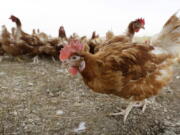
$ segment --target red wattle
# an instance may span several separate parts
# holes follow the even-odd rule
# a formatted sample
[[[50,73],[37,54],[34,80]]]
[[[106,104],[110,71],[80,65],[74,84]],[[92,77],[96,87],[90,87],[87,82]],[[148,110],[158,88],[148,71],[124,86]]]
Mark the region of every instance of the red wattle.
[[[69,71],[72,75],[76,75],[78,73],[78,69],[74,67],[70,67],[69,70]]]

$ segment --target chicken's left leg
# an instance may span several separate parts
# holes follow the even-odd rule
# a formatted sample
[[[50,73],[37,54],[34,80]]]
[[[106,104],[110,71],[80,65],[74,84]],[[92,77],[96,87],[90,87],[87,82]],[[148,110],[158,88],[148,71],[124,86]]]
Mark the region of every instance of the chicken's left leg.
[[[142,107],[142,112],[144,113],[148,104],[152,104],[155,103],[155,97],[153,97],[149,100],[146,99],[140,102],[140,103],[135,105],[135,107]]]
[[[124,120],[123,118],[124,124],[126,120],[128,115],[131,110],[136,104],[138,102],[130,102],[126,109],[121,112],[117,113],[112,113],[109,115],[113,116],[120,115],[124,115]]]
[[[146,99],[143,101],[142,102],[142,112],[144,113],[146,109],[146,106],[151,103],[151,102]]]
[[[146,106],[151,103],[151,102],[146,99],[142,101],[138,104],[134,105],[134,107],[142,107],[142,112],[144,113],[146,109]]]

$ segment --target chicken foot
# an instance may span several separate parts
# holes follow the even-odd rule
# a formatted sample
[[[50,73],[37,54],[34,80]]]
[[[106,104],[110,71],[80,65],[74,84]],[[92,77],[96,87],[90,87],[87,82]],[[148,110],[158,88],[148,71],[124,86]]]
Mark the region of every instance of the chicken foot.
[[[19,62],[23,62],[24,60],[22,57],[18,56],[17,57],[16,55],[15,60]],[[14,58],[13,57],[13,59],[14,59]]]
[[[39,59],[38,55],[34,57],[33,60],[33,64],[38,64],[39,63]]]
[[[142,112],[144,113],[148,104],[152,104],[150,103],[154,102],[154,97],[152,101],[152,102],[147,100],[147,99],[144,100],[138,103],[137,101],[131,102],[129,104],[126,109],[121,111],[122,112],[114,113],[110,113],[110,116],[123,115],[124,115],[124,120],[123,118],[124,124],[126,120],[128,115],[134,106],[135,107],[142,107]]]
[[[149,104],[151,104],[151,101],[149,101],[146,99],[142,101],[138,104],[134,105],[134,107],[142,107],[142,112],[144,113],[146,109],[146,106]]]
[[[110,117],[111,116],[123,115],[124,117],[124,119],[123,120],[125,124],[127,117],[131,110],[136,104],[138,102],[133,101],[135,102],[130,102],[126,109],[121,111],[122,112],[114,113],[110,113]]]

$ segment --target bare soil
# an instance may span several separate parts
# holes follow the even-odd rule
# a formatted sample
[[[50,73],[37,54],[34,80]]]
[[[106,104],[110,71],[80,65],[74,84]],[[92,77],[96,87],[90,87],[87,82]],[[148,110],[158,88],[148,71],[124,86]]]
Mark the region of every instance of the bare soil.
[[[94,92],[85,86],[80,75],[73,78],[66,70],[61,67],[61,63],[59,61],[55,62],[42,58],[38,64],[34,64],[30,61],[19,62],[5,59],[0,63],[0,134],[5,135],[81,135],[180,135],[180,65],[175,66],[174,78],[171,84],[160,93],[156,98],[156,103],[148,105],[146,110],[143,114],[140,108],[133,108],[128,117],[126,123],[123,123],[123,116],[110,116],[107,114],[114,112],[119,112],[123,108],[127,106],[127,102],[120,98],[115,96],[99,94]],[[78,129],[80,123],[85,125],[79,128]]]

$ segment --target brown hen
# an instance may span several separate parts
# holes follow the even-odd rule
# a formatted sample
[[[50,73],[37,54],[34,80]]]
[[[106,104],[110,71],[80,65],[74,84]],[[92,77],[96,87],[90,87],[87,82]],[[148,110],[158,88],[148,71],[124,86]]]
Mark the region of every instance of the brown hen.
[[[145,100],[158,94],[161,89],[169,83],[172,78],[172,60],[170,54],[157,54],[155,49],[151,45],[137,44],[117,42],[104,47],[104,49],[99,51],[95,55],[82,51],[83,46],[80,42],[75,40],[71,42],[63,48],[60,54],[60,59],[66,63],[69,67],[69,72],[75,75],[79,72],[81,74],[86,85],[94,91],[97,92],[107,94],[112,94],[121,97],[130,101],[129,105],[125,111],[117,114],[124,114],[124,123],[128,115],[133,106],[139,102],[143,102],[143,110],[145,110],[146,106]]]

